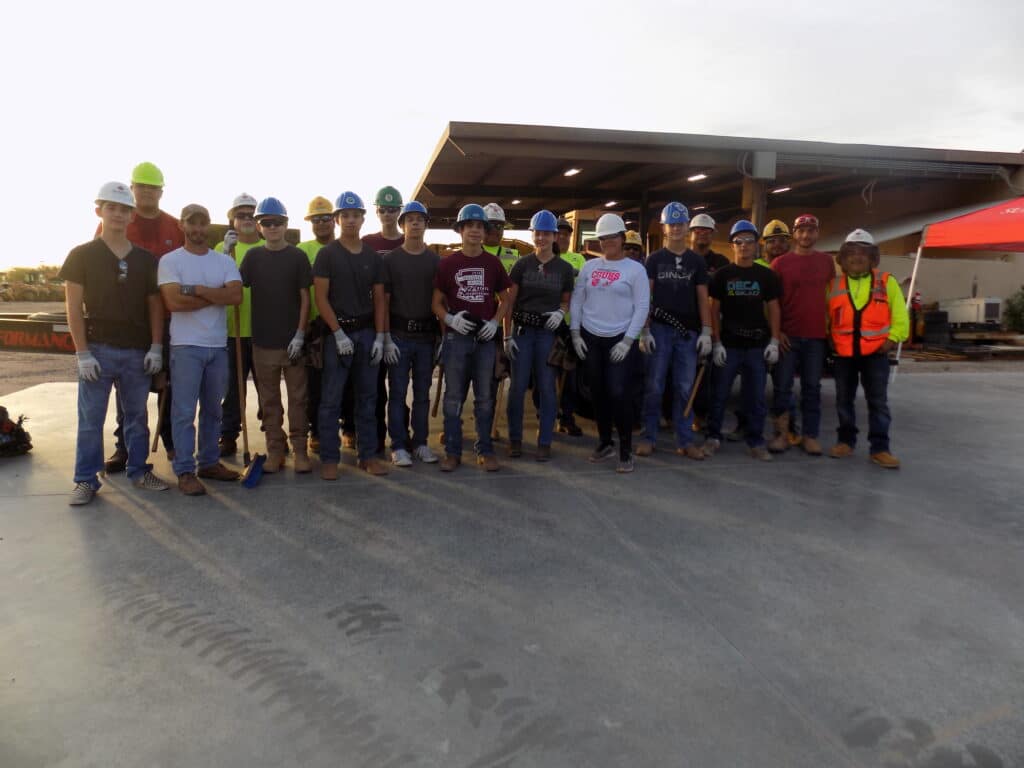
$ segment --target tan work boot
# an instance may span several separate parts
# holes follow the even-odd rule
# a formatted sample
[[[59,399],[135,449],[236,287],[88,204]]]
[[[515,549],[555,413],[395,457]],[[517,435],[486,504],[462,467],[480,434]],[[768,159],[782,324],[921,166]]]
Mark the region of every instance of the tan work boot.
[[[321,478],[326,481],[333,481],[337,480],[338,474],[338,464],[333,462],[327,462],[321,464]]]
[[[773,461],[771,453],[767,450],[765,446],[757,446],[749,448],[749,455],[756,460],[768,462]]]
[[[381,476],[389,474],[389,469],[384,463],[375,458],[372,458],[364,460],[358,460],[358,466],[359,468],[374,476]]]
[[[844,458],[854,454],[854,449],[851,445],[842,442],[838,442],[829,450],[829,456],[833,458]]]
[[[310,473],[312,469],[312,465],[307,452],[305,441],[304,439],[301,443],[297,442],[293,445],[294,458],[293,459],[293,465],[295,473],[300,474]]]
[[[651,456],[655,449],[655,443],[645,440],[639,442],[635,450],[635,454],[638,456],[643,457]]]
[[[685,447],[677,447],[675,451],[677,455],[684,456],[691,459],[700,461],[704,460],[705,456],[703,450],[695,445],[692,444]]]
[[[184,473],[178,476],[178,488],[184,495],[191,496],[198,496],[206,494],[206,489],[193,473]]]
[[[486,455],[481,455],[477,457],[477,463],[483,467],[488,472],[493,472],[498,471],[499,465],[496,457],[492,454],[488,454]]]
[[[773,438],[767,442],[767,447],[770,452],[775,453],[781,453],[786,451],[789,446],[788,436],[789,416],[788,411],[773,418],[772,420],[775,432]]]
[[[804,436],[801,445],[802,449],[807,455],[816,456],[821,456],[823,453],[823,448],[817,438],[808,436]]]
[[[887,451],[876,452],[871,454],[871,461],[880,466],[887,469],[900,469],[900,462],[897,458]]]
[[[440,462],[439,469],[443,472],[451,472],[458,468],[461,463],[461,457],[449,454]]]
[[[268,455],[264,463],[263,468],[264,473],[269,474],[275,473],[281,470],[284,466],[285,458],[283,454],[273,453]]]

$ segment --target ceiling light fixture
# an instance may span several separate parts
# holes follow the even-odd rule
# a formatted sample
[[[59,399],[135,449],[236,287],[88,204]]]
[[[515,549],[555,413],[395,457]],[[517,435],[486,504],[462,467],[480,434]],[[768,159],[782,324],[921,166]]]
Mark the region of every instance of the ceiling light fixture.
[[[775,189],[770,192],[773,194],[778,194],[790,191],[792,187],[787,186],[781,187]]]
[[[701,181],[708,178],[706,174],[702,173],[697,174],[687,178],[687,182],[694,182]]]
[[[566,177],[571,177],[576,175],[580,173],[582,169],[578,168],[571,168],[567,170],[562,174]]]
[[[613,207],[617,205],[617,201],[612,200],[612,201],[607,202],[604,207]]]
[[[521,203],[521,200],[517,199],[515,199],[511,201],[512,206],[513,205],[517,205]]]
[[[701,205],[697,206],[692,206],[690,210],[693,211],[697,211],[704,210],[708,207],[705,205]]]

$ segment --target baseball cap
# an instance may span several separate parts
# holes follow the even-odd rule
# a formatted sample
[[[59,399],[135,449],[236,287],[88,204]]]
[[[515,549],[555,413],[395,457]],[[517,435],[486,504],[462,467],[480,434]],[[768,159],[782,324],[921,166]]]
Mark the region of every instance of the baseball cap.
[[[192,203],[185,206],[181,212],[180,220],[184,222],[197,215],[201,215],[208,223],[211,219],[210,214],[204,206]]]

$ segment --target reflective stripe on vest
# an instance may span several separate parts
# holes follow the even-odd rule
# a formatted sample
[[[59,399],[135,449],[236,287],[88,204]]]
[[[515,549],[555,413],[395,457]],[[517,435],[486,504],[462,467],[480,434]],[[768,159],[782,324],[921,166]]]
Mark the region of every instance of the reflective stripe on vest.
[[[889,273],[878,273],[872,270],[872,284],[868,301],[862,309],[856,309],[845,274],[833,279],[828,297],[828,308],[831,326],[831,335],[837,356],[851,357],[857,354],[865,356],[878,352],[884,344],[890,332],[891,313],[888,305],[887,284]]]

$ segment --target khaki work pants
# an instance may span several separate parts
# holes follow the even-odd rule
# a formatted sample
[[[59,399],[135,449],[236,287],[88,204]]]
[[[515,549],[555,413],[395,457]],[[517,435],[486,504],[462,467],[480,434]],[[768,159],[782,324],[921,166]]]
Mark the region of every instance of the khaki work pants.
[[[253,345],[253,361],[263,414],[262,422],[265,433],[268,455],[284,455],[286,446],[283,425],[284,410],[282,401],[280,381],[283,373],[287,394],[289,436],[293,446],[305,447],[307,428],[307,380],[305,360],[301,358],[293,362],[288,357],[286,349],[269,349]]]

